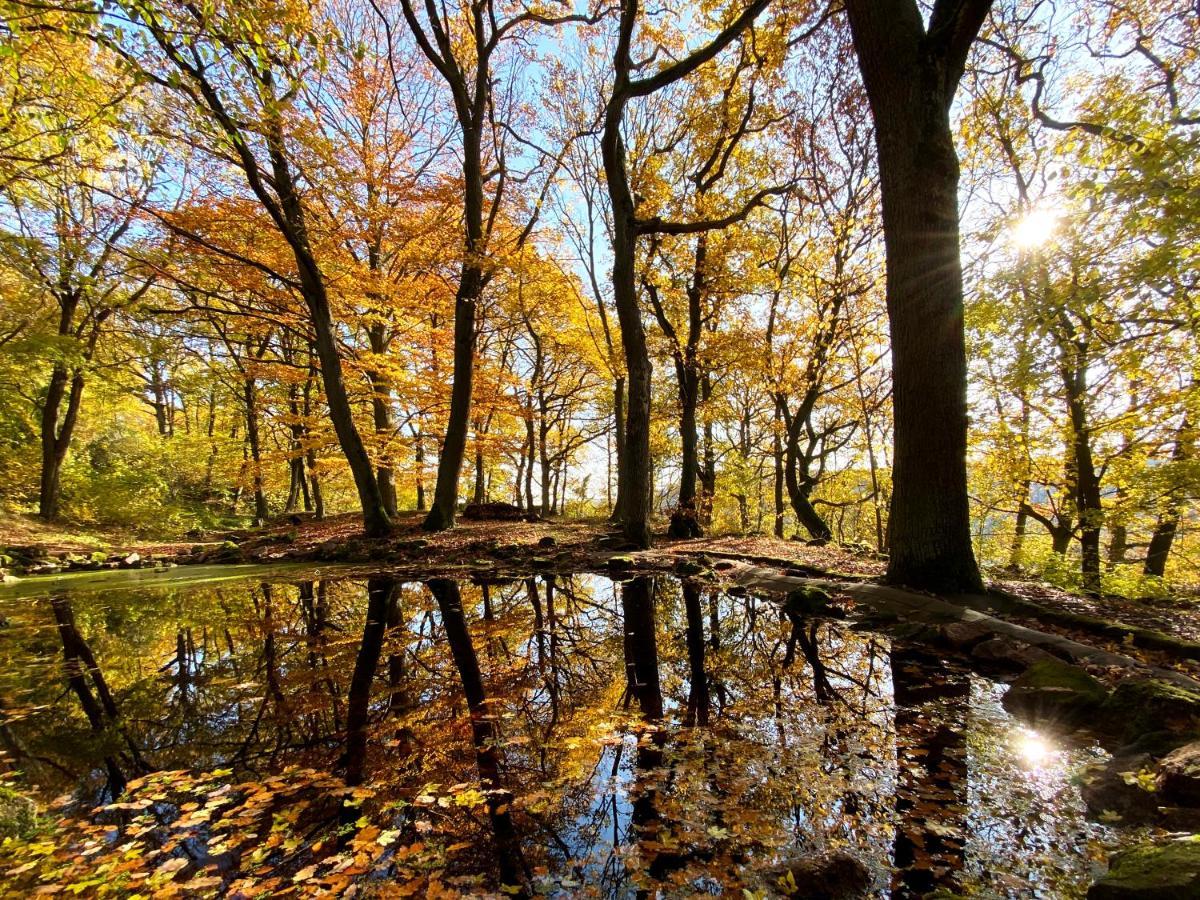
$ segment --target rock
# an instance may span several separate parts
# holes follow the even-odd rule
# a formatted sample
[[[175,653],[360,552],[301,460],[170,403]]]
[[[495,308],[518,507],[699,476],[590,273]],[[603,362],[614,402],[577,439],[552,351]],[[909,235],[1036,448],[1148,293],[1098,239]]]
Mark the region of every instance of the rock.
[[[1131,678],[1121,681],[1101,711],[1103,729],[1131,741],[1140,734],[1164,730],[1180,734],[1194,735],[1200,733],[1200,695],[1178,685],[1163,680],[1147,678]]]
[[[845,851],[835,851],[826,853],[808,855],[785,862],[764,872],[763,884],[772,895],[778,894],[797,900],[847,900],[869,896],[874,880],[870,869],[855,856]]]
[[[119,568],[124,569],[132,569],[140,567],[142,558],[140,554],[136,552],[132,552],[124,557],[119,562]]]
[[[1035,663],[1014,682],[1002,701],[1006,710],[1034,722],[1055,725],[1077,726],[1088,722],[1106,702],[1107,692],[1103,685],[1081,668],[1056,660],[1046,659]]]
[[[841,611],[835,609],[831,606],[832,596],[825,590],[815,587],[805,587],[789,593],[785,601],[785,610],[792,615],[819,615],[823,616],[836,615],[841,615]]]
[[[888,634],[897,639],[913,643],[935,643],[940,640],[940,629],[932,624],[920,622],[909,622],[901,621],[896,626],[888,628]]]
[[[395,548],[399,551],[404,552],[412,552],[424,550],[429,546],[430,542],[427,539],[419,538],[396,542]]]
[[[727,571],[734,568],[734,563],[728,560],[722,560],[715,563],[714,568],[717,571]]]
[[[674,567],[674,571],[678,574],[684,576],[698,575],[706,571],[706,567],[702,563],[695,560],[683,559],[677,562]]]
[[[553,568],[555,564],[555,560],[545,557],[534,557],[530,559],[530,567],[537,569],[546,569]]]
[[[1022,641],[1001,636],[996,636],[977,644],[971,648],[970,653],[972,657],[980,662],[994,665],[1000,668],[1015,671],[1024,671],[1039,662],[1047,660],[1058,660],[1053,655],[1040,648]]]
[[[966,621],[945,624],[940,628],[942,642],[955,649],[965,651],[993,637],[993,631],[982,623]]]
[[[1087,896],[1088,900],[1193,900],[1200,895],[1200,836],[1195,835],[1163,844],[1144,844],[1111,856],[1108,873],[1090,887]]]
[[[1153,786],[1137,779],[1136,774],[1153,771],[1152,757],[1146,753],[1119,753],[1101,767],[1089,771],[1084,775],[1081,795],[1092,817],[1101,821],[1110,822],[1117,816],[1122,826],[1137,826],[1155,823],[1159,820],[1159,800],[1155,792],[1146,789]]]
[[[597,543],[601,548],[615,550],[625,550],[636,549],[634,544],[621,534],[615,534],[611,535],[606,535],[600,538]]]
[[[1159,762],[1156,780],[1157,788],[1164,802],[1193,807],[1200,807],[1200,740],[1180,747],[1169,754]]]
[[[557,539],[551,535],[546,535],[538,541],[537,546],[541,548],[549,548],[557,546]]]
[[[609,569],[613,571],[627,571],[633,568],[633,559],[629,556],[612,556],[607,559],[606,564]]]

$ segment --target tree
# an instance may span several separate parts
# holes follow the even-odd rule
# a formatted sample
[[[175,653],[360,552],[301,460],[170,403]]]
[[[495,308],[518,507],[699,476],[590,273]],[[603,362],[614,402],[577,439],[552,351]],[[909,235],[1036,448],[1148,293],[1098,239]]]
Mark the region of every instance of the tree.
[[[142,141],[121,137],[117,131],[99,127],[87,133],[67,132],[68,147],[33,180],[15,179],[0,187],[0,198],[13,225],[0,233],[0,252],[6,265],[46,302],[50,320],[42,351],[53,362],[44,391],[35,399],[40,419],[41,462],[38,513],[49,522],[59,516],[61,474],[79,418],[84,392],[100,345],[118,309],[135,304],[153,284],[155,275],[128,256],[129,247],[139,236],[138,218],[156,186],[157,163]]]
[[[285,4],[274,8],[227,9],[201,8],[188,3],[150,3],[128,0],[118,5],[126,23],[107,15],[92,27],[93,36],[125,60],[137,75],[175,97],[188,114],[187,125],[195,126],[187,140],[217,161],[234,168],[291,252],[292,271],[270,270],[270,276],[295,288],[303,299],[312,329],[330,419],[354,479],[367,534],[381,537],[391,530],[391,521],[367,448],[356,425],[345,380],[329,290],[310,227],[311,214],[295,159],[296,102],[298,90],[320,64],[311,51],[325,42],[305,7]],[[261,270],[265,264],[243,256],[240,262]]]
[[[628,380],[628,406],[624,436],[625,445],[619,473],[619,491],[624,503],[623,531],[626,539],[639,548],[651,545],[648,524],[651,500],[650,453],[650,405],[652,369],[637,291],[636,254],[638,237],[650,234],[692,234],[727,226],[743,218],[773,190],[761,190],[739,210],[725,217],[685,223],[640,217],[630,184],[623,130],[624,113],[631,102],[651,95],[690,75],[736,40],[767,7],[769,0],[754,0],[708,42],[681,59],[644,76],[637,77],[632,52],[634,36],[639,20],[638,0],[623,0],[620,7],[617,39],[613,59],[613,79],[605,104],[601,149],[613,219],[613,297],[618,314]]]
[[[966,464],[967,438],[966,366],[957,192],[959,169],[950,123],[950,108],[972,46],[989,11],[992,0],[935,0],[927,27],[916,0],[847,0],[846,7],[858,59],[875,124],[887,265],[887,301],[892,343],[894,430],[894,484],[889,521],[889,580],[915,587],[951,592],[980,590],[982,585],[971,542]]]

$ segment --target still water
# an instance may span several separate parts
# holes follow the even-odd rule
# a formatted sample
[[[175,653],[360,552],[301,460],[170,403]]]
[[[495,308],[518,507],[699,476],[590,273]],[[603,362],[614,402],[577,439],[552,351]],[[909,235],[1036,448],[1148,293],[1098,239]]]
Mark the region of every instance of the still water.
[[[396,894],[520,894],[623,896],[765,895],[781,864],[818,851],[847,850],[869,865],[876,896],[917,897],[935,889],[997,897],[1081,897],[1111,850],[1133,838],[1086,818],[1076,781],[1101,750],[1038,735],[1011,719],[999,705],[1004,688],[956,664],[841,620],[783,613],[777,598],[721,590],[663,576],[617,581],[595,575],[541,575],[503,583],[351,577],[296,571],[180,586],[120,585],[0,599],[0,762],[11,780],[47,799],[70,795],[64,814],[104,826],[81,853],[147,846],[215,893],[277,889]],[[116,810],[91,810],[121,794]]]

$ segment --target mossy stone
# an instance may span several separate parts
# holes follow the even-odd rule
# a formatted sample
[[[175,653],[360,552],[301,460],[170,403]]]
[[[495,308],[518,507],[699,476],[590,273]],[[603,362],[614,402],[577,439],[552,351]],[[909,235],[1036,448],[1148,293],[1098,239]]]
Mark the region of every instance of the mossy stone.
[[[1132,740],[1141,734],[1166,730],[1178,734],[1200,734],[1200,694],[1170,682],[1158,679],[1139,678],[1123,680],[1104,704],[1101,714],[1107,730]]]
[[[1106,702],[1107,692],[1103,685],[1081,668],[1055,659],[1046,659],[1034,663],[1015,681],[1003,699],[1003,705],[1009,712],[1037,723],[1077,726],[1088,721]]]
[[[1115,854],[1111,859],[1108,873],[1089,888],[1087,900],[1192,900],[1200,895],[1200,836],[1192,836],[1164,844],[1145,844]]]

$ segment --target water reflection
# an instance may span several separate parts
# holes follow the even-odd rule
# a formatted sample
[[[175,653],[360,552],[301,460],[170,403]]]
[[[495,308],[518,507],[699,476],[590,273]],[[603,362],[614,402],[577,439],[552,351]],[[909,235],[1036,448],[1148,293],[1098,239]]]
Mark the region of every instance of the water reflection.
[[[648,576],[617,583],[596,576],[538,576],[499,585],[436,579],[414,584],[379,575],[368,579],[230,584],[170,591],[59,596],[0,608],[0,704],[5,765],[51,794],[72,787],[94,802],[120,793],[129,780],[146,771],[231,769],[251,783],[300,765],[356,789],[354,804],[312,802],[309,811],[328,808],[343,847],[360,816],[389,831],[393,848],[353,877],[473,890],[614,896],[760,890],[763,872],[814,850],[848,849],[873,866],[880,895],[917,896],[936,887],[996,894],[1072,896],[1090,880],[1089,851],[1115,834],[1086,821],[1071,776],[1089,754],[1050,747],[1006,718],[992,683],[883,637],[752,596],[735,596],[698,583]],[[221,876],[230,884],[251,860],[226,849]]]

